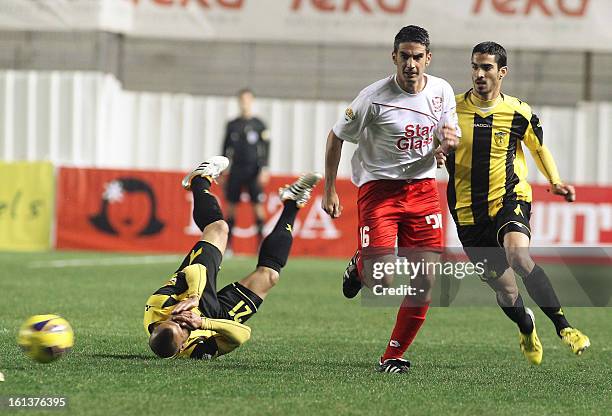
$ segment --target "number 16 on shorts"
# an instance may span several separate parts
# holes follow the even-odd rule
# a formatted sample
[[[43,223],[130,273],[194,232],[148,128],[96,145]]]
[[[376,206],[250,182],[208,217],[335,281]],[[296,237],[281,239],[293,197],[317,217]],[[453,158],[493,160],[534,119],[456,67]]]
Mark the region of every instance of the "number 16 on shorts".
[[[369,226],[364,226],[359,228],[359,235],[361,244],[361,248],[365,248],[369,246],[370,242],[369,234],[370,228]]]

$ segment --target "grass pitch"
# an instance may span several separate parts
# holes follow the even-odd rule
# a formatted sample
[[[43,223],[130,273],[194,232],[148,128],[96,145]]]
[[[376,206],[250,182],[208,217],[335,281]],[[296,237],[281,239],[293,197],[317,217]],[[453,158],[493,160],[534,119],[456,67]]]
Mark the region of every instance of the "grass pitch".
[[[0,384],[0,396],[67,396],[69,406],[56,414],[100,415],[179,414],[299,414],[438,414],[573,414],[609,414],[612,408],[612,311],[608,308],[567,308],[566,313],[571,322],[590,336],[593,346],[583,357],[576,357],[557,339],[552,326],[540,311],[536,311],[538,331],[545,348],[544,361],[540,367],[530,366],[519,351],[517,329],[496,307],[431,308],[426,323],[407,355],[414,367],[405,375],[378,374],[373,369],[384,348],[394,322],[396,308],[363,307],[358,299],[348,301],[340,293],[340,277],[346,262],[315,259],[290,259],[278,286],[272,291],[258,314],[248,322],[253,329],[252,339],[237,351],[211,362],[156,359],[148,349],[142,318],[145,299],[173,272],[181,259],[165,258],[165,262],[136,265],[82,265],[50,263],[59,261],[115,259],[126,255],[62,252],[42,254],[0,254],[0,348],[0,368],[7,380]],[[47,366],[30,361],[20,352],[15,341],[18,327],[30,314],[58,313],[70,321],[76,333],[75,349],[64,358]],[[253,269],[255,260],[238,258],[224,261],[218,287],[240,278]],[[42,412],[30,409],[19,414],[37,414]],[[3,407],[1,414],[13,411]]]

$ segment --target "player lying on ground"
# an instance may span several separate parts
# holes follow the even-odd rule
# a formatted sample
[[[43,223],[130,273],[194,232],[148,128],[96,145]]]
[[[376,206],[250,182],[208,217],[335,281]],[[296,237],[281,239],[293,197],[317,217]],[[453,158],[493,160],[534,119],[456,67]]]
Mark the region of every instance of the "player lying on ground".
[[[548,178],[552,193],[564,197],[569,203],[575,200],[575,188],[562,182],[552,155],[543,143],[543,131],[537,116],[533,114],[528,104],[516,98],[501,93],[503,79],[508,71],[506,50],[495,42],[484,42],[474,47],[471,60],[473,89],[456,97],[459,125],[463,132],[462,140],[455,152],[447,156],[442,152],[435,153],[439,164],[446,163],[449,174],[447,193],[449,207],[465,252],[473,263],[486,261],[487,267],[483,278],[496,293],[497,301],[504,312],[520,329],[520,348],[531,363],[540,364],[544,351],[536,331],[532,312],[525,307],[517,286],[514,273],[521,277],[530,296],[553,323],[560,338],[578,356],[590,345],[589,338],[569,324],[546,272],[532,260],[529,252],[531,234],[530,223],[532,191],[526,180],[527,167],[521,143],[528,148],[538,168]]]
[[[274,229],[262,242],[256,270],[248,276],[217,291],[216,281],[228,237],[228,228],[216,198],[209,192],[212,182],[229,164],[228,158],[217,156],[205,161],[183,179],[182,186],[193,193],[194,204],[193,217],[202,232],[201,239],[195,245],[171,278],[147,300],[144,316],[144,327],[149,335],[149,345],[154,353],[162,358],[174,357],[213,358],[230,352],[248,340],[252,331],[243,323],[255,314],[269,291],[278,281],[280,272],[287,262],[292,242],[292,227],[298,211],[309,200],[312,189],[321,178],[319,173],[304,174],[292,184],[279,189],[279,195],[285,206]]]

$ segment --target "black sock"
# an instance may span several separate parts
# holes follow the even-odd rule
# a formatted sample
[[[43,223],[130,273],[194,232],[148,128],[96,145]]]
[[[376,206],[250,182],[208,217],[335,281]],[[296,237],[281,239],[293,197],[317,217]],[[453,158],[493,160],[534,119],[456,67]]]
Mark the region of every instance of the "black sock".
[[[540,308],[554,324],[558,335],[561,330],[570,326],[565,317],[559,301],[548,277],[542,268],[536,264],[530,274],[522,280],[531,298],[537,303]]]
[[[263,241],[260,248],[258,262],[257,266],[264,266],[276,270],[278,273],[286,264],[292,244],[292,229],[298,210],[296,202],[292,200],[289,200],[284,203],[284,208],[273,230]]]
[[[193,196],[194,203],[193,218],[201,232],[207,225],[224,218],[217,200],[209,191],[211,184],[209,180],[200,176],[197,176],[192,179],[191,185],[191,189]]]
[[[514,322],[518,325],[520,332],[524,334],[531,334],[534,328],[533,322],[531,318],[527,313],[525,309],[523,301],[521,295],[519,294],[513,306],[504,306],[500,303],[499,298],[497,298],[498,304],[506,315]]]
[[[226,223],[227,221],[229,231],[228,232],[227,247],[229,248],[231,245],[232,236],[233,230],[235,223],[235,218],[233,217],[229,217],[226,219]]]

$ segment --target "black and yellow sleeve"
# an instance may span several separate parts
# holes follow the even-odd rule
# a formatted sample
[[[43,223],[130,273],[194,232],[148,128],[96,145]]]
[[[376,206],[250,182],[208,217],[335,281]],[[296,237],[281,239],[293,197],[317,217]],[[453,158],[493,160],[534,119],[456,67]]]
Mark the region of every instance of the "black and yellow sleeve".
[[[249,340],[251,335],[251,329],[247,326],[234,321],[222,319],[213,319],[202,317],[202,329],[216,332],[215,339],[218,349],[217,355],[227,354],[240,346]]]
[[[188,298],[189,297],[197,296],[198,300],[201,298],[207,282],[207,268],[200,264],[193,264],[186,267],[181,271],[184,273],[187,286],[186,294]]]
[[[530,114],[530,121],[523,140],[530,151],[539,170],[547,179],[551,185],[561,183],[561,181],[557,166],[552,155],[547,147],[543,144],[543,130],[538,117],[534,114]]]

